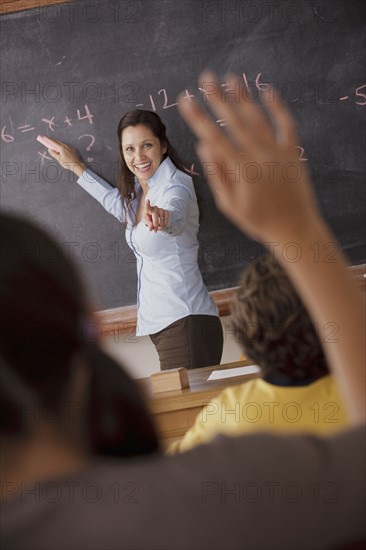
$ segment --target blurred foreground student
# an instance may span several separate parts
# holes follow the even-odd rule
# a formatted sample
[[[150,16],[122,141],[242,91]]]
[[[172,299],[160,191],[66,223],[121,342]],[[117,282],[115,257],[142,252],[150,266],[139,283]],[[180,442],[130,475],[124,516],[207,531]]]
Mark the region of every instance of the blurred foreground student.
[[[226,388],[200,411],[194,423],[181,440],[173,443],[167,452],[185,451],[196,445],[210,440],[217,434],[236,435],[259,431],[269,431],[279,433],[307,432],[322,435],[330,434],[348,425],[346,412],[334,379],[329,373],[324,354],[316,329],[290,281],[273,255],[266,254],[252,263],[243,274],[231,308],[235,333],[246,357],[261,367],[262,377]],[[331,341],[330,334],[335,332],[335,327],[331,324],[325,343]]]
[[[157,451],[153,433],[134,390],[116,390],[114,396],[122,395],[127,417],[110,415],[110,400],[99,399],[98,415],[93,414],[93,394],[107,386],[112,373],[81,338],[59,362],[57,350],[43,350],[50,360],[36,380],[31,371],[37,368],[33,339],[26,341],[29,351],[29,363],[21,366],[18,355],[27,326],[31,329],[33,308],[48,310],[50,324],[54,315],[60,315],[60,338],[64,338],[61,317],[65,319],[65,335],[70,314],[79,327],[84,321],[70,298],[75,279],[68,278],[63,303],[54,311],[53,292],[59,289],[61,273],[49,274],[50,258],[41,264],[34,254],[24,254],[1,273],[1,304],[7,303],[2,328],[19,333],[20,339],[7,344],[1,330],[1,408],[11,401],[25,409],[35,403],[52,408],[55,404],[50,395],[78,404],[91,403],[89,415],[76,414],[73,422],[54,420],[54,416],[45,413],[39,421],[34,415],[21,414],[14,425],[12,416],[1,414],[2,549],[72,550],[81,549],[258,549],[270,548],[283,549],[336,548],[365,538],[364,509],[364,326],[362,302],[339,253],[338,263],[315,265],[306,248],[309,237],[323,243],[334,239],[315,208],[307,176],[303,172],[297,185],[289,185],[279,178],[270,186],[266,180],[255,184],[210,177],[218,205],[239,226],[264,241],[270,235],[280,243],[296,238],[304,248],[303,262],[284,265],[316,322],[321,326],[330,319],[339,325],[340,341],[326,350],[330,367],[339,381],[354,424],[352,429],[326,439],[301,435],[288,437],[261,434],[232,438],[222,438],[175,457],[163,457]],[[296,161],[291,119],[278,100],[266,105],[277,129],[273,132],[257,106],[243,98],[239,106],[221,101],[218,94],[209,98],[214,110],[228,118],[235,142],[244,143],[250,159],[259,163]],[[179,108],[200,139],[199,151],[203,161],[243,162],[236,148],[205,116],[195,104],[185,104],[182,98]],[[27,229],[34,237],[37,231],[24,224],[5,217],[1,223],[1,253],[10,255],[27,243]],[[119,421],[121,441],[126,436],[135,456],[126,457],[123,448],[111,458],[105,456],[116,432],[113,420]],[[28,317],[12,315],[7,293],[16,298],[18,303],[29,301]],[[130,428],[138,419],[140,447],[131,439]],[[95,447],[94,427],[103,435],[104,445]],[[41,280],[49,290],[47,303],[39,291]],[[28,278],[34,281],[35,295],[29,288]],[[39,326],[39,340],[48,328]],[[50,371],[57,382],[50,389]],[[41,244],[46,238],[42,233],[38,239]]]

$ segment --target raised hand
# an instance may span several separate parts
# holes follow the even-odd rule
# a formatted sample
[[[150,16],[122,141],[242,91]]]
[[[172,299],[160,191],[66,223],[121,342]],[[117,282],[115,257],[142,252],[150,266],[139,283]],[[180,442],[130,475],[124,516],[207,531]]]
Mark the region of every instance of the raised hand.
[[[272,90],[262,95],[263,109],[242,90],[238,102],[226,96],[213,74],[205,72],[201,76],[200,86],[204,89],[205,83],[216,84],[216,91],[210,93],[208,104],[218,117],[227,121],[227,137],[196,103],[186,101],[181,94],[179,101],[179,110],[199,140],[197,151],[203,165],[218,208],[240,228],[267,244],[276,241],[279,246],[274,252],[294,284],[317,325],[323,348],[354,423],[365,423],[365,319],[363,298],[346,269],[346,262],[340,246],[330,263],[325,256],[330,243],[334,245],[337,241],[316,207],[308,174],[304,164],[299,161],[296,147],[298,143],[292,118],[278,97]],[[281,251],[286,242],[294,242],[301,253],[296,261],[288,261]],[[230,77],[226,81],[230,88],[241,87],[237,77]],[[327,331],[328,326],[336,327],[337,335],[336,339],[328,340]],[[323,253],[316,260],[312,253],[315,242]]]
[[[231,75],[226,81],[228,88],[240,89],[240,95],[235,102],[230,94],[225,94],[224,88],[218,84],[215,75],[205,71],[200,77],[201,89],[210,82],[210,90],[216,90],[209,95],[208,105],[217,117],[226,120],[227,136],[194,100],[189,102],[179,96],[179,109],[182,116],[199,139],[197,151],[218,208],[241,229],[264,241],[282,238],[286,235],[292,238],[314,219],[314,215],[318,215],[306,167],[298,158],[298,143],[293,121],[287,110],[272,89],[262,95],[263,107],[254,101],[242,87],[238,78]]]

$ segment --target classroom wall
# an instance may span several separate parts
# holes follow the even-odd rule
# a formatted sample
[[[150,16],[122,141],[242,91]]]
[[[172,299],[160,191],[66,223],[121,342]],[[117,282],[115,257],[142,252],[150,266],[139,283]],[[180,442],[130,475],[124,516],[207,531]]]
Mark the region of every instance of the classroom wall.
[[[123,364],[133,378],[141,378],[150,376],[152,373],[160,370],[159,362],[157,353],[149,337],[137,337],[129,334],[127,335],[121,334],[117,336],[112,334],[104,337],[101,341],[102,348],[120,363]],[[221,317],[224,337],[224,345],[222,363],[228,363],[239,360],[241,352],[238,344],[235,340],[235,336],[230,326],[230,317]]]

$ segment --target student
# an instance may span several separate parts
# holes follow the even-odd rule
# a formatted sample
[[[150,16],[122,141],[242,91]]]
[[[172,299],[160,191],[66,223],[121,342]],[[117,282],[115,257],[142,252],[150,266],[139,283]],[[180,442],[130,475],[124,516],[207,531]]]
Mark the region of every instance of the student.
[[[105,459],[83,449],[83,418],[63,427],[72,437],[62,439],[59,427],[46,415],[41,426],[32,415],[21,418],[22,423],[2,443],[2,549],[74,549],[198,549],[335,548],[365,539],[364,508],[364,392],[363,388],[364,320],[360,294],[346,270],[341,252],[336,263],[315,266],[311,256],[305,252],[303,260],[292,270],[287,266],[314,318],[321,325],[329,315],[339,324],[342,337],[328,354],[330,367],[340,382],[354,428],[325,439],[302,435],[287,437],[259,434],[233,438],[220,437],[211,443],[174,457],[164,457],[157,452],[141,457]],[[249,185],[242,178],[239,183],[210,178],[210,184],[219,188],[218,205],[244,229],[250,230],[263,240],[268,231],[282,244],[292,237],[297,224],[296,238],[305,247],[309,234],[323,242],[334,238],[316,211],[307,177],[304,173],[298,185],[287,186],[280,178],[275,183],[273,192],[269,184]],[[242,124],[243,116],[248,123],[261,115],[242,99],[239,105],[221,103],[218,95],[210,104],[229,119],[236,137],[246,141],[253,162],[296,160],[290,128],[291,119],[277,99],[273,105],[267,105],[282,137],[290,138],[286,146],[264,120],[259,135]],[[181,112],[200,138],[199,150],[204,162],[225,158],[228,163],[238,156],[237,150],[208,120],[196,104],[187,105],[180,99]],[[79,353],[66,356],[65,360],[73,363],[66,376],[59,378],[59,385],[76,401],[87,400],[96,366],[91,366],[87,346],[79,346]],[[1,364],[1,376],[8,393],[23,403],[29,400],[28,378],[32,363],[21,373],[13,355],[8,352]],[[45,281],[51,293],[60,276],[46,279],[33,255],[23,253],[25,265],[18,263],[9,276],[24,301],[29,298],[33,307],[40,305],[37,295],[24,294],[24,276]],[[32,395],[39,401],[49,394],[42,378],[37,378]],[[7,331],[26,331],[26,319],[13,317]],[[1,231],[1,252],[12,250],[12,236]],[[53,462],[62,442],[64,460]],[[106,376],[102,367],[99,373],[100,384]],[[0,427],[3,435],[4,418],[2,414]],[[330,295],[325,294],[324,287],[330,287]],[[330,299],[334,292],[340,301]],[[47,303],[42,306],[52,315]]]
[[[2,214],[0,223],[1,265],[1,283],[0,356],[2,371],[11,369],[10,375],[1,378],[1,433],[10,434],[26,428],[25,420],[37,428],[47,428],[54,423],[60,437],[60,448],[74,441],[66,439],[74,435],[79,452],[115,456],[130,456],[159,451],[157,435],[150,415],[136,385],[119,365],[102,351],[93,341],[94,320],[88,308],[85,292],[74,266],[69,263],[61,248],[39,229],[27,221]],[[42,468],[53,467],[53,461],[48,457]],[[77,423],[83,424],[83,436],[76,432]],[[76,393],[83,384],[88,386],[82,393]],[[24,404],[18,399],[26,395]],[[24,453],[24,462],[29,459]],[[17,394],[18,385],[22,393]],[[74,392],[73,384],[78,386]]]
[[[347,415],[333,378],[329,373],[317,332],[294,288],[282,268],[271,254],[266,254],[253,262],[245,271],[231,306],[232,322],[235,333],[246,357],[261,368],[262,378],[254,379],[237,386],[228,387],[202,409],[192,426],[181,440],[173,443],[168,450],[169,454],[179,451],[186,451],[196,445],[210,440],[217,434],[236,435],[259,431],[269,431],[279,433],[307,432],[327,435],[348,425]]]
[[[324,345],[325,354],[345,395],[354,397],[347,401],[356,420],[365,419],[365,400],[364,387],[365,375],[363,359],[365,337],[363,300],[355,287],[347,298],[339,291],[339,285],[350,286],[349,276],[343,268],[347,262],[339,249],[333,265],[326,261],[327,244],[337,242],[316,206],[307,168],[296,157],[297,137],[293,121],[272,88],[264,91],[262,97],[270,122],[266,118],[265,113],[244,90],[238,103],[223,95],[222,89],[209,71],[201,75],[203,86],[206,81],[217,86],[210,94],[210,106],[216,114],[227,116],[228,130],[235,143],[235,147],[193,101],[189,105],[181,99],[181,113],[199,139],[197,152],[204,167],[208,166],[207,175],[218,208],[243,231],[267,245],[276,244],[273,248],[275,256],[286,272],[307,308],[314,323],[318,323],[322,344],[326,343],[328,323],[333,322],[342,336],[339,341]],[[290,240],[300,246],[301,254],[297,262],[287,262],[284,250]],[[255,162],[259,170],[260,178],[255,182],[246,178],[245,165],[250,162]],[[290,167],[297,169],[297,180],[284,178],[283,173]],[[322,253],[315,262],[311,246],[314,242],[318,243]],[[227,85],[242,87],[238,79],[231,76],[227,80]],[[360,320],[352,328],[347,320],[351,317]]]
[[[124,114],[118,126],[119,149],[121,161],[120,189],[115,189],[90,170],[81,162],[73,149],[56,140],[60,152],[48,151],[64,168],[71,169],[78,177],[78,184],[89,193],[111,214],[125,225],[127,242],[137,259],[137,336],[149,335],[158,353],[162,370],[181,367],[191,369],[220,363],[223,349],[223,335],[217,307],[210,297],[202,279],[198,264],[198,248],[199,210],[192,178],[184,171],[184,167],[166,134],[166,128],[159,116],[153,112],[137,109]]]

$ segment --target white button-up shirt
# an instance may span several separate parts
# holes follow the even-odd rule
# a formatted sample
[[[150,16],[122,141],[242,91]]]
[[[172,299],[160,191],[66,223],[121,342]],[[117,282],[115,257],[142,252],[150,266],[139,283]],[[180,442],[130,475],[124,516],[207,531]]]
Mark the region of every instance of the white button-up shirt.
[[[177,320],[187,316],[197,314],[218,316],[218,308],[210,297],[202,279],[197,260],[199,243],[197,237],[199,212],[192,178],[175,167],[170,158],[166,158],[148,181],[149,190],[146,196],[152,205],[169,211],[168,227],[155,233],[149,230],[143,221],[136,224],[132,216],[127,215],[122,203],[120,192],[88,169],[79,178],[77,183],[90,194],[111,214],[121,222],[126,223],[126,241],[136,256],[138,281],[137,296],[138,315],[136,335],[141,336],[158,332]],[[135,188],[136,196],[132,203],[132,208],[135,213],[143,190],[135,177]]]

